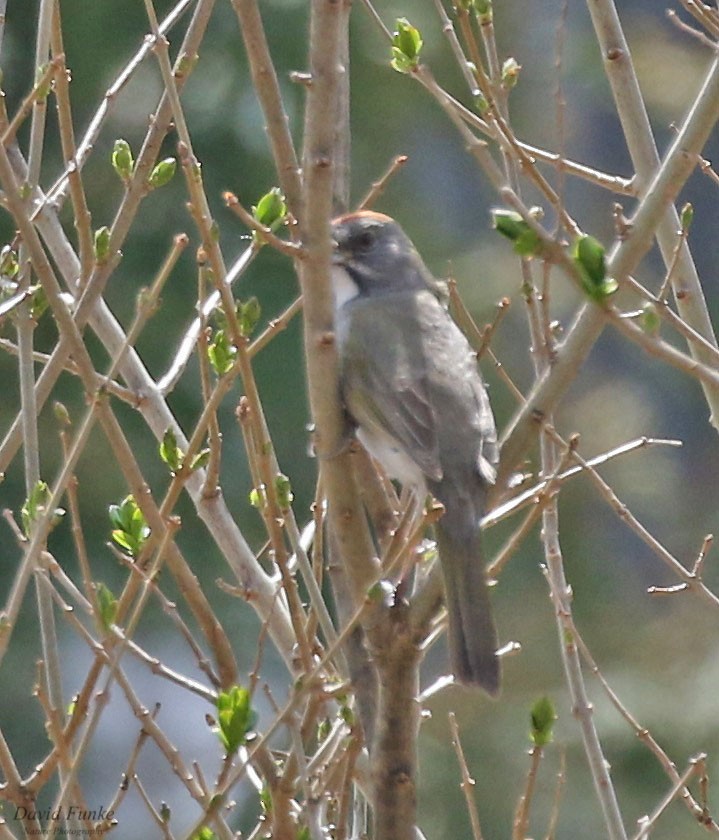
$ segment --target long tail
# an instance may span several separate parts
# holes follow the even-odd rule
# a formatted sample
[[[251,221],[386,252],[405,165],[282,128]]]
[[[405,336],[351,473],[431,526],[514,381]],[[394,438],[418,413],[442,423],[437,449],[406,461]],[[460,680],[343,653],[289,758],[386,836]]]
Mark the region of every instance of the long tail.
[[[436,526],[438,547],[444,578],[449,629],[448,638],[451,663],[455,678],[464,684],[480,686],[491,695],[498,695],[500,684],[500,666],[496,651],[498,646],[497,633],[491,610],[478,524],[473,511],[467,510],[467,506],[455,501],[454,505],[445,501],[445,513]]]

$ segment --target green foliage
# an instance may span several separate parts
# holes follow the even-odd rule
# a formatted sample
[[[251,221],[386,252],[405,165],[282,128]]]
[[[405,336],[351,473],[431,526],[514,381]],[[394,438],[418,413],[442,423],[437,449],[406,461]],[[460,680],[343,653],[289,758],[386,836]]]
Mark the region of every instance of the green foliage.
[[[256,722],[257,715],[251,706],[249,690],[235,684],[228,692],[220,692],[217,699],[218,723],[216,730],[221,741],[226,750],[228,755],[232,755],[245,743],[247,735]]]
[[[184,454],[178,446],[174,431],[169,427],[164,434],[159,449],[160,456],[164,463],[168,465],[173,473],[176,473],[182,466],[184,458]]]
[[[693,220],[694,214],[693,205],[688,202],[683,205],[680,215],[680,218],[682,231],[686,233],[689,229]]]
[[[252,296],[245,302],[238,301],[236,305],[236,315],[240,332],[243,337],[248,338],[252,335],[258,323],[261,316],[261,306],[256,296]]]
[[[118,603],[116,598],[110,589],[104,583],[100,582],[96,585],[96,591],[98,611],[100,622],[102,627],[105,631],[109,631],[116,618]]]
[[[406,74],[415,71],[419,64],[419,58],[423,43],[419,30],[412,26],[406,18],[398,18],[396,24],[396,29],[393,33],[391,51],[392,55],[391,64],[392,68],[401,73]]]
[[[287,213],[287,207],[284,195],[278,187],[274,187],[262,196],[256,205],[252,207],[252,214],[256,221],[263,226],[268,228],[274,232],[284,223]],[[261,233],[257,231],[253,231],[252,237],[254,242],[259,245],[265,244]]]
[[[281,473],[275,477],[275,491],[280,509],[284,511],[290,508],[294,497],[292,490],[290,479],[285,475]]]
[[[174,431],[169,427],[164,434],[159,447],[159,453],[161,458],[168,466],[174,475],[181,470],[185,463],[185,454],[178,445]],[[205,467],[209,459],[210,451],[207,447],[197,453],[192,459],[189,466],[190,472]]]
[[[492,214],[494,228],[500,233],[514,243],[514,252],[521,256],[528,257],[541,255],[543,248],[541,239],[538,233],[534,231],[518,212],[504,209],[493,209]]]
[[[0,277],[4,280],[11,280],[15,278],[19,270],[19,266],[17,254],[10,245],[5,245],[0,252]]]
[[[148,181],[148,186],[153,190],[164,186],[171,181],[175,174],[177,163],[175,157],[168,157],[157,163],[150,174]]]
[[[134,161],[131,148],[128,142],[123,139],[117,139],[114,144],[111,160],[113,168],[123,182],[128,182],[132,175],[134,168]]]
[[[583,289],[589,297],[597,302],[602,303],[617,290],[617,282],[612,278],[606,278],[606,263],[604,246],[592,236],[585,234],[576,239],[572,249],[572,258],[579,271]]]
[[[661,323],[661,318],[654,303],[648,302],[643,305],[640,317],[640,325],[644,331],[651,335],[656,335],[659,331]]]
[[[217,836],[208,826],[203,826],[199,831],[194,834],[191,840],[218,840]]]
[[[553,727],[556,720],[556,715],[553,703],[549,697],[545,696],[535,702],[530,715],[531,720],[530,739],[534,745],[541,748],[551,743],[553,736]]]
[[[96,262],[99,264],[106,262],[109,255],[110,235],[110,231],[107,226],[103,226],[95,231],[94,238],[94,254]]]
[[[208,348],[208,357],[211,365],[215,373],[219,376],[226,374],[232,369],[237,353],[237,349],[230,341],[225,331],[221,329],[216,331]]]
[[[108,512],[113,529],[111,533],[112,540],[127,552],[131,557],[137,557],[142,549],[150,534],[150,529],[143,514],[132,495],[127,495],[119,505],[111,505]]]
[[[26,537],[30,537],[35,522],[44,514],[51,499],[52,494],[46,482],[38,480],[21,508],[21,519],[23,531]],[[56,508],[53,513],[52,517],[51,526],[55,527],[65,514],[64,508]]]
[[[472,4],[474,7],[480,24],[491,23],[493,16],[492,0],[472,0]]]
[[[267,787],[261,789],[259,794],[261,807],[265,814],[270,814],[272,811],[272,797],[271,792]]]

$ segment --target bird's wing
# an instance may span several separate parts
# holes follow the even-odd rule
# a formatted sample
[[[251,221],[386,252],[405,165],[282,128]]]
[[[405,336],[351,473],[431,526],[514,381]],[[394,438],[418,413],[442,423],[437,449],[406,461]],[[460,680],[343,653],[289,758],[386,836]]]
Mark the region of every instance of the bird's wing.
[[[376,318],[371,307],[357,307],[352,314],[352,324],[343,354],[342,378],[345,402],[356,422],[368,430],[377,427],[390,435],[430,480],[442,479],[438,440],[437,421],[430,397],[421,342],[408,337],[400,322],[403,313],[397,312],[397,318]],[[361,346],[355,343],[361,336]]]

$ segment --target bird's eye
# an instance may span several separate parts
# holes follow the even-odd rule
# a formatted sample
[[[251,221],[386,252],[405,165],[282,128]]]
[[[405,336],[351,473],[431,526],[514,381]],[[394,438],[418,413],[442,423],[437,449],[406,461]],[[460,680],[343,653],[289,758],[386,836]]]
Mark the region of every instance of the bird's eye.
[[[360,251],[366,251],[371,249],[375,243],[376,239],[376,234],[374,230],[367,228],[358,233],[355,238],[355,248]]]

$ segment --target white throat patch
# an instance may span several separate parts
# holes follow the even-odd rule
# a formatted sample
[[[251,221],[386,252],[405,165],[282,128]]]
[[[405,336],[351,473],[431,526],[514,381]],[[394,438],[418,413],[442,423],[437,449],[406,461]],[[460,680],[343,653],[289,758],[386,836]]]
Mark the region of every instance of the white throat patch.
[[[343,267],[339,265],[333,265],[331,271],[335,308],[337,311],[346,303],[355,298],[360,293],[357,284],[352,280],[348,271]]]

